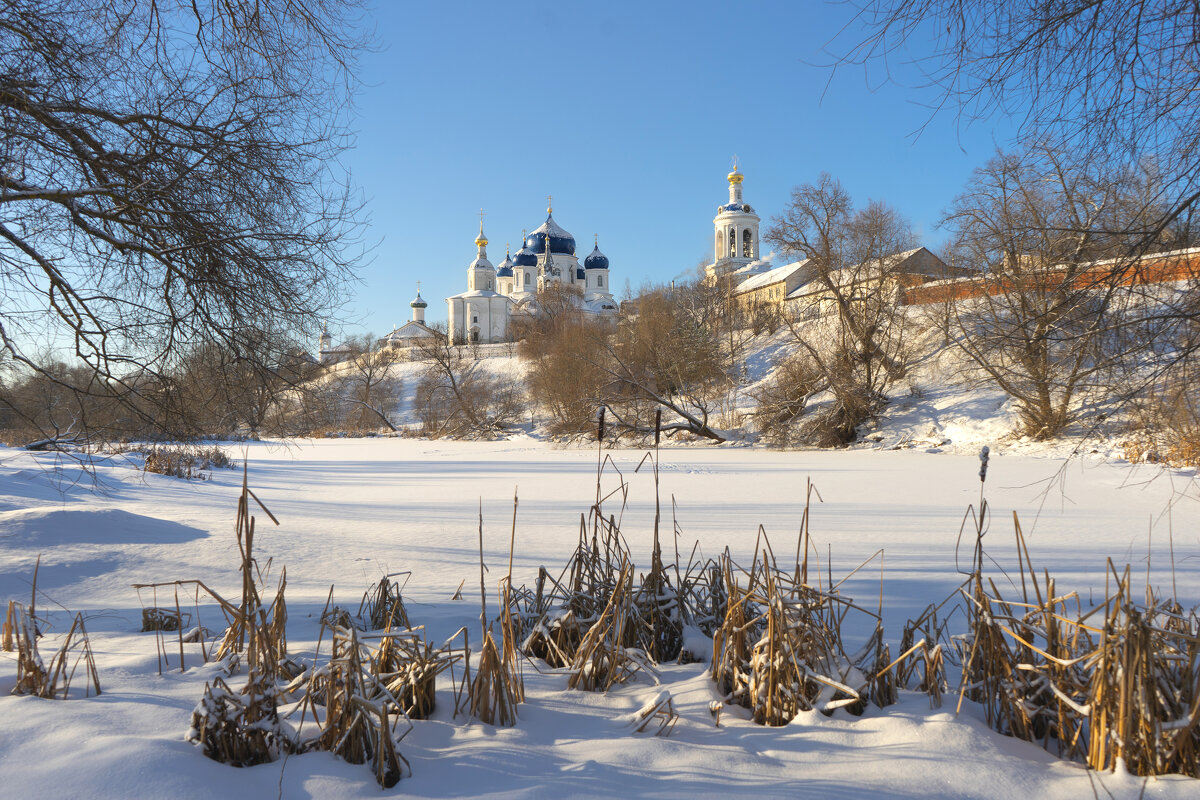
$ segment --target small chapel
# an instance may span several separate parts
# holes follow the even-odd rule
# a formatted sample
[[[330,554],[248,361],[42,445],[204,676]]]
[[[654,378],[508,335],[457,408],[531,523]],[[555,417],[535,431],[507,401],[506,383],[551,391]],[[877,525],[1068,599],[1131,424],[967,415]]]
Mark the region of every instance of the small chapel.
[[[612,294],[609,259],[599,250],[597,238],[592,252],[579,263],[575,238],[554,220],[552,205],[548,204],[546,221],[532,232],[522,235],[522,246],[515,255],[509,251],[496,267],[489,261],[486,249],[489,242],[483,230],[482,213],[479,233],[475,240],[476,258],[467,266],[467,290],[448,298],[448,330],[454,342],[508,342],[513,321],[522,317],[536,317],[539,313],[539,295],[552,287],[564,290],[582,314],[600,316],[615,316],[619,307]]]

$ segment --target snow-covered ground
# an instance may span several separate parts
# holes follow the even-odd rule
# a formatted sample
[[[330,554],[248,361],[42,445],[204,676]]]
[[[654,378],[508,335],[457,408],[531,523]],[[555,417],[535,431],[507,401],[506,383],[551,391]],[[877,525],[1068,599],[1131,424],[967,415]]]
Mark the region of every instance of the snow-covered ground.
[[[376,797],[381,794],[368,769],[314,753],[246,770],[211,762],[184,739],[191,710],[214,672],[190,645],[187,671],[159,673],[154,634],[139,633],[141,604],[130,584],[198,577],[230,598],[239,591],[233,524],[241,472],[218,471],[205,483],[142,474],[120,460],[101,464],[92,478],[48,455],[0,449],[0,598],[27,601],[34,561],[41,554],[38,609],[53,623],[44,654],[77,610],[85,614],[105,693],[98,698],[52,701],[6,696],[16,680],[13,654],[0,653],[0,795],[7,797]],[[716,696],[703,664],[663,666],[661,688],[645,680],[602,695],[567,690],[565,677],[525,667],[527,698],[515,728],[499,729],[451,715],[448,686],[440,686],[436,718],[418,722],[399,747],[414,772],[388,793],[428,797],[756,796],[887,797],[1196,797],[1200,782],[1174,776],[1145,782],[1122,774],[1094,773],[987,730],[970,703],[956,716],[952,697],[938,710],[913,693],[887,709],[870,708],[863,716],[805,714],[783,728],[759,728],[737,708],[727,708],[715,728],[707,706]],[[478,517],[481,502],[490,588],[506,568],[514,489],[519,494],[514,580],[532,582],[540,565],[558,570],[574,548],[580,515],[595,498],[596,452],[523,439],[485,443],[378,438],[238,445],[235,455],[249,459],[251,487],[282,523],[276,528],[258,513],[257,552],[288,568],[289,646],[301,658],[314,650],[318,616],[332,584],[335,602],[355,609],[366,587],[386,572],[413,571],[404,592],[414,624],[425,624],[435,642],[461,625],[478,626]],[[793,550],[809,477],[823,498],[811,511],[811,531],[835,580],[881,549],[886,635],[895,644],[903,621],[959,584],[954,551],[963,514],[979,497],[978,461],[973,455],[862,449],[832,452],[785,452],[726,446],[663,449],[660,491],[669,520],[673,499],[684,561],[696,540],[709,556],[728,546],[736,560],[748,562],[761,523],[779,555]],[[1164,594],[1174,585],[1184,606],[1200,604],[1200,497],[1193,474],[1080,457],[1073,460],[1013,454],[1002,446],[993,457],[985,491],[994,517],[984,542],[1002,567],[1013,562],[1012,512],[1020,515],[1034,564],[1083,594],[1103,591],[1106,557],[1130,564]],[[655,485],[645,470],[635,473],[642,451],[609,452],[631,489],[622,527],[642,564],[649,550]],[[669,739],[633,733],[625,718],[663,688],[670,690],[681,718]],[[877,561],[843,585],[843,592],[874,608],[881,586]],[[612,465],[604,470],[606,491],[618,480]],[[202,621],[214,626],[220,616],[209,606]],[[450,598],[464,580],[462,600]]]
[[[907,375],[889,388],[889,402],[877,418],[862,425],[854,449],[935,451],[964,455],[976,453],[985,444],[1012,454],[1071,456],[1079,454],[1115,459],[1123,458],[1123,442],[1130,437],[1127,411],[1115,398],[1091,404],[1081,418],[1052,441],[1034,441],[1020,435],[1020,422],[1015,403],[996,385],[984,379],[976,366],[958,349],[946,345],[942,333],[926,321],[927,309],[913,307],[909,334],[912,358]],[[760,442],[752,417],[759,394],[782,363],[797,350],[793,334],[783,326],[774,332],[752,336],[744,331],[739,380],[728,388],[728,396],[711,409],[716,427],[731,433],[733,438],[748,444]],[[416,389],[426,365],[418,358],[395,363],[389,370],[399,387],[387,417],[398,427],[419,433],[421,427],[415,405]],[[527,362],[518,355],[518,346],[510,343],[464,348],[477,359],[477,369],[490,379],[521,383],[525,377]],[[536,439],[551,439],[546,413],[531,397],[525,414],[513,423],[513,430]],[[826,393],[810,400],[808,414],[831,399]],[[347,364],[332,367],[330,379],[349,372]]]

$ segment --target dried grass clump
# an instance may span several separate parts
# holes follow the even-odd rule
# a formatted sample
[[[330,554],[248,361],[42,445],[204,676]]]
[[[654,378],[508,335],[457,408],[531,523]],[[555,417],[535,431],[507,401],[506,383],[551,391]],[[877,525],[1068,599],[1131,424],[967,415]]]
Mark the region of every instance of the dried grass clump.
[[[378,782],[386,789],[396,784],[411,769],[396,747],[411,728],[411,719],[428,718],[435,710],[437,676],[464,658],[464,652],[454,644],[462,629],[437,649],[427,643],[420,628],[363,635],[353,624],[341,625],[326,621],[321,632],[331,632],[331,656],[328,662],[294,679],[286,691],[302,693],[299,705],[302,725],[310,712],[319,729],[316,735],[298,744],[298,752],[321,750],[331,752],[353,764],[370,764]],[[333,617],[326,611],[323,621]]]
[[[142,632],[159,631],[170,632],[179,631],[184,623],[183,616],[180,612],[165,608],[149,607],[142,609]]]
[[[492,633],[489,631],[485,634],[476,673],[469,687],[469,714],[487,724],[506,726],[515,724],[517,717],[516,706],[524,700],[523,682],[512,660],[505,658]]]
[[[516,608],[517,603],[511,585],[513,551],[515,546],[517,498],[514,494],[513,524],[510,541],[508,573],[500,585],[500,600],[501,614],[498,620],[502,642],[498,646],[493,633],[493,625],[488,624],[484,573],[482,508],[479,517],[480,575],[481,605],[480,623],[483,639],[477,672],[473,680],[467,680],[469,713],[486,724],[508,726],[516,723],[517,715],[516,707],[524,701],[524,685],[517,644],[521,630],[520,616]]]
[[[864,709],[884,653],[879,615],[859,607],[839,594],[836,585],[828,588],[807,584],[807,546],[803,544],[805,555],[790,574],[779,569],[761,528],[759,542],[764,544],[749,571],[739,570],[727,556],[722,569],[728,600],[726,617],[714,636],[714,654],[710,675],[724,694],[724,703],[736,703],[751,710],[756,723],[774,726],[786,725],[801,711],[817,710],[828,714],[841,707],[856,715]],[[854,656],[846,653],[840,630],[850,612],[866,615],[875,621],[875,633]],[[888,702],[887,696],[876,701]]]
[[[219,447],[211,446],[206,448],[190,445],[135,445],[123,451],[144,455],[143,471],[187,479],[206,480],[214,469],[235,469],[238,464]]]
[[[357,764],[371,763],[380,786],[393,787],[403,775],[401,762],[408,766],[396,749],[395,723],[397,715],[390,715],[384,702],[372,702],[370,698],[379,694],[381,688],[365,665],[355,629],[334,631],[332,657],[328,666],[323,701],[326,711],[326,717],[319,736],[309,748],[329,751],[349,762]],[[393,708],[399,708],[399,701],[394,701]]]
[[[1173,601],[1158,600],[1148,589],[1144,603],[1135,601],[1128,565],[1121,573],[1109,562],[1110,583],[1103,602],[1086,610],[1075,592],[1059,594],[1054,578],[1034,572],[1018,523],[1016,532],[1021,568],[1020,599],[1005,599],[991,579],[984,580],[979,568],[962,593],[967,603],[969,624],[968,651],[963,667],[962,696],[982,705],[989,725],[1001,733],[1036,742],[1061,756],[1084,761],[1094,769],[1114,769],[1119,765],[1139,776],[1177,773],[1200,778],[1200,621],[1195,612],[1186,613]]]
[[[580,517],[577,548],[556,581],[544,568],[540,570],[535,589],[517,591],[518,613],[524,635],[521,651],[544,660],[552,666],[580,669],[591,660],[593,670],[600,664],[595,659],[622,663],[622,668],[604,671],[615,675],[644,663],[661,663],[682,657],[684,628],[693,626],[710,635],[724,609],[723,589],[716,580],[715,563],[698,561],[695,549],[687,569],[680,571],[678,551],[672,566],[664,563],[659,533],[661,514],[658,496],[658,461],[655,453],[648,453],[638,468],[650,463],[654,471],[656,502],[650,570],[634,585],[635,568],[617,516],[603,513],[604,501],[619,495],[623,514],[629,487],[614,466],[620,480],[617,488],[603,496],[599,477],[611,459],[601,458],[597,468],[597,498],[588,515]]]
[[[462,654],[454,649],[449,642],[436,649],[424,640],[420,628],[398,633],[388,633],[381,637],[379,647],[370,654],[370,670],[386,691],[385,697],[397,699],[399,710],[412,719],[425,719],[430,717],[436,708],[436,677],[462,658]]]
[[[40,635],[33,614],[22,605],[10,601],[3,634],[4,642],[17,652],[17,682],[11,693],[18,695],[32,695],[37,697],[67,699],[76,670],[82,665],[84,669],[86,696],[102,694],[97,670],[82,616],[77,614],[59,649],[46,665],[39,652],[37,639]]]
[[[962,665],[955,648],[946,646],[951,640],[948,631],[950,618],[939,618],[939,613],[949,599],[940,604],[932,604],[915,620],[909,620],[904,629],[900,643],[901,655],[876,672],[878,681],[893,675],[891,668],[896,667],[895,679],[898,686],[925,693],[929,696],[931,708],[941,707],[943,695],[949,690],[946,668],[949,653],[949,660],[954,666]]]
[[[241,691],[236,693],[219,677],[205,687],[204,695],[193,711],[186,739],[201,746],[205,755],[214,760],[240,767],[244,767],[273,761],[286,752],[294,752],[295,746],[282,727],[278,712],[278,693],[273,679],[256,669],[251,669],[247,683]]]
[[[1138,400],[1134,406],[1133,421],[1136,431],[1123,445],[1125,458],[1132,463],[1160,463],[1175,467],[1200,466],[1200,400],[1196,396],[1195,386],[1200,377],[1200,364],[1185,362],[1174,377],[1151,389],[1145,397]]]
[[[631,632],[628,627],[643,621],[634,604],[632,581],[632,565],[626,563],[618,575],[616,590],[610,595],[608,603],[583,637],[568,668],[569,673],[568,684],[570,688],[588,691],[608,691],[612,686],[628,682],[643,669],[657,678],[652,666],[652,659],[643,649],[627,645],[637,639],[636,632]]]
[[[88,697],[94,689],[96,695],[102,694],[97,670],[82,615],[77,613],[60,647],[47,666],[40,655],[37,640],[42,637],[36,614],[37,578],[40,567],[40,555],[34,569],[29,607],[9,600],[0,636],[0,645],[5,652],[17,652],[17,681],[12,691],[13,695],[31,695],[44,698],[68,699],[71,683],[78,668],[82,664],[87,681],[84,691]]]
[[[399,575],[410,575],[406,572],[385,575],[365,592],[357,614],[358,618],[366,623],[370,630],[401,628],[406,629],[412,627],[401,595],[402,585],[395,583],[393,579]]]

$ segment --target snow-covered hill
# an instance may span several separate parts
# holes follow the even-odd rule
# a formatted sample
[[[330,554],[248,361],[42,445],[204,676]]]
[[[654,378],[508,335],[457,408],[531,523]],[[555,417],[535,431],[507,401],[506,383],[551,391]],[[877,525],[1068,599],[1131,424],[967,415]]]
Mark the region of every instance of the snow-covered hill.
[[[1019,420],[1013,403],[998,386],[981,378],[967,358],[953,346],[947,346],[941,331],[914,325],[911,344],[914,355],[908,374],[891,388],[890,401],[878,417],[862,426],[853,448],[880,449],[913,449],[974,455],[984,445],[1007,452],[1035,455],[1099,454],[1116,460],[1123,457],[1121,443],[1126,436],[1121,415],[1108,408],[1097,407],[1055,440],[1037,441],[1021,435]],[[797,349],[793,334],[785,326],[773,332],[747,337],[740,358],[741,378],[731,386],[717,427],[733,431],[735,444],[757,444],[761,441],[751,419],[761,388],[769,382],[779,366]],[[400,387],[388,418],[403,431],[418,432],[421,426],[415,405],[416,389],[426,364],[415,356],[390,368]],[[470,347],[481,374],[508,381],[523,381],[527,367],[515,344]],[[526,415],[510,435],[552,440],[543,410],[531,401]],[[344,374],[346,366],[335,367],[330,375]],[[816,397],[810,406],[819,408],[824,398]]]

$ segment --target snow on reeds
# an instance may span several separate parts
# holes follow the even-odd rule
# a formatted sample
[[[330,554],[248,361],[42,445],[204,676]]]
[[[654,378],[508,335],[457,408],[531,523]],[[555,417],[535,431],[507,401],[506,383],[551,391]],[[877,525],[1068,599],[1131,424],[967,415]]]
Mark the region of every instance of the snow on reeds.
[[[719,698],[709,706],[716,723],[725,705],[743,706],[759,725],[784,726],[803,712],[862,714],[868,703],[889,706],[903,689],[923,692],[936,707],[957,682],[958,706],[975,702],[991,727],[1097,769],[1123,768],[1137,775],[1177,773],[1200,778],[1200,619],[1170,599],[1134,596],[1129,569],[1111,564],[1103,601],[1089,605],[1034,567],[1014,515],[1019,576],[1004,576],[1013,589],[1005,596],[984,566],[986,456],[982,460],[980,502],[967,513],[976,522],[973,561],[956,593],[905,624],[894,659],[883,629],[882,550],[839,581],[809,560],[817,551],[807,522],[815,488],[809,485],[794,557],[778,558],[762,527],[748,567],[737,564],[728,548],[716,559],[705,559],[695,547],[684,564],[679,552],[663,558],[656,449],[642,461],[655,475],[656,505],[649,569],[639,572],[621,524],[630,484],[602,450],[597,458],[595,503],[579,520],[577,547],[559,572],[541,566],[532,585],[513,585],[512,565],[517,547],[517,500],[514,495],[508,569],[498,586],[498,614],[489,620],[480,511],[480,646],[473,653],[465,627],[435,648],[409,616],[394,573],[368,588],[355,616],[327,601],[315,654],[304,664],[287,653],[286,574],[282,569],[273,601],[263,602],[271,565],[255,559],[252,499],[273,519],[243,479],[236,525],[242,593],[239,602],[226,601],[197,579],[138,586],[152,593],[144,618],[156,637],[160,667],[171,664],[176,643],[180,669],[185,669],[184,642],[198,642],[204,661],[216,660],[230,677],[245,669],[246,683],[236,690],[221,676],[209,682],[192,715],[189,735],[211,759],[245,766],[318,749],[369,767],[381,786],[392,787],[410,768],[398,747],[414,723],[435,713],[440,678],[453,695],[454,712],[494,726],[515,725],[524,699],[523,660],[535,658],[577,690],[605,692],[628,683],[658,683],[659,664],[704,661]],[[41,665],[34,610],[10,601],[2,644],[18,652],[18,692],[64,698],[77,664],[85,664],[90,686],[100,686],[80,617],[47,668]],[[629,719],[631,730],[669,736],[679,718],[669,692],[663,690]],[[846,580],[878,558],[881,577],[879,606],[872,608],[841,593]],[[199,618],[201,593],[212,598],[227,621],[223,633],[211,641]],[[192,592],[197,626],[186,633],[179,588]],[[617,475],[617,489],[601,491],[608,467]],[[847,631],[871,630],[864,641],[849,642]],[[158,590],[170,587],[174,597],[160,606]],[[327,635],[330,654],[320,654]]]
[[[1109,560],[1105,598],[1087,607],[1076,592],[1061,592],[1049,573],[1038,574],[1028,556],[1019,522],[1013,517],[1020,563],[1020,594],[1005,598],[993,579],[977,571],[969,587],[961,589],[969,619],[960,695],[981,705],[990,726],[1002,733],[1043,744],[1046,749],[1099,770],[1123,767],[1137,776],[1178,773],[1200,778],[1200,622],[1195,611],[1185,613],[1173,600],[1157,598],[1148,588],[1142,603],[1134,597],[1129,566],[1119,569]]]

